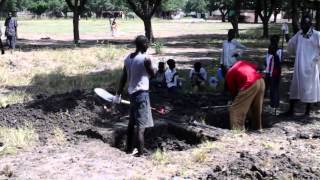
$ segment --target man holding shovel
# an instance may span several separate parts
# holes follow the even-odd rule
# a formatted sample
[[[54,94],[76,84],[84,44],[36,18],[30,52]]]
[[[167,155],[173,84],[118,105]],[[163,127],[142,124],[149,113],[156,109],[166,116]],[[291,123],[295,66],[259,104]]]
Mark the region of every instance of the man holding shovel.
[[[227,88],[230,92],[234,99],[234,100],[229,110],[230,118],[230,123],[231,129],[238,130],[245,130],[245,122],[247,113],[251,110],[252,114],[251,120],[250,124],[252,129],[256,130],[260,130],[262,127],[262,117],[261,119],[265,87],[265,84],[261,74],[257,72],[257,66],[246,61],[240,60],[233,65],[228,71],[226,75],[226,82]]]
[[[151,61],[146,54],[149,45],[148,39],[144,36],[140,35],[135,40],[136,50],[126,58],[124,62],[124,66],[120,83],[119,88],[115,97],[113,101],[115,103],[120,103],[123,90],[126,83],[128,80],[128,92],[130,96],[130,118],[127,131],[127,136],[126,153],[132,153],[134,148],[133,142],[135,135],[134,131],[136,126],[137,132],[136,134],[137,138],[137,142],[138,154],[135,156],[141,156],[144,152],[144,135],[145,129],[149,127],[153,127],[153,120],[151,110],[149,95],[149,78],[155,76]]]

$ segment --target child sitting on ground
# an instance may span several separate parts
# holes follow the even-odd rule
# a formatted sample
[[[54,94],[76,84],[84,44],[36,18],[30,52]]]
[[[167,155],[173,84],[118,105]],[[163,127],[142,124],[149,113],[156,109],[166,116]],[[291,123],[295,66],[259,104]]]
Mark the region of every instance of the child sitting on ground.
[[[151,80],[151,85],[155,87],[162,88],[166,87],[165,71],[165,63],[163,62],[159,62],[158,65],[158,69],[156,73],[155,78]]]
[[[179,76],[176,70],[175,61],[173,59],[169,59],[167,62],[167,63],[169,67],[165,72],[165,76],[167,88],[168,88],[169,92],[174,92],[178,90],[181,86],[181,83],[179,79]]]
[[[281,69],[282,53],[282,49],[278,48],[279,36],[275,35],[270,38],[270,43],[271,43],[268,49],[268,51],[266,59],[266,71],[265,69],[266,75],[266,85],[267,83],[266,89],[269,88],[270,90],[270,106],[273,108],[278,108],[280,99],[279,94],[279,87],[281,76]]]
[[[194,90],[202,90],[206,83],[207,77],[207,73],[205,69],[203,68],[201,63],[199,62],[195,62],[193,70],[192,68],[189,75],[190,81],[191,79],[191,84]]]

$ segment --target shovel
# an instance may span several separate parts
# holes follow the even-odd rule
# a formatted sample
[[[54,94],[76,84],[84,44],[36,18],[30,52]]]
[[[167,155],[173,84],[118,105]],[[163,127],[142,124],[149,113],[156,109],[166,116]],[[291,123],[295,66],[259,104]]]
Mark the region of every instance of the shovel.
[[[115,96],[104,89],[100,88],[95,88],[94,91],[98,96],[105,100],[109,102],[112,102]],[[160,107],[159,109],[151,107],[152,110],[162,115],[166,114],[165,113],[165,109],[164,107]],[[128,105],[130,105],[130,101],[124,100],[122,100],[122,98],[120,103]]]

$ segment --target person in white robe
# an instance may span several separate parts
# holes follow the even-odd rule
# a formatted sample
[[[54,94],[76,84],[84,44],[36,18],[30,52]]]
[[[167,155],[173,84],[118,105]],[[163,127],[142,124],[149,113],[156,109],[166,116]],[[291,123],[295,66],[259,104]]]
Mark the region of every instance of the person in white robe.
[[[289,41],[288,46],[289,53],[295,53],[296,57],[295,60],[293,77],[291,82],[290,91],[290,106],[288,111],[283,114],[288,115],[294,115],[294,107],[295,103],[299,100],[304,103],[307,103],[306,108],[305,115],[308,116],[310,115],[310,107],[312,103],[320,102],[320,80],[319,75],[320,45],[320,32],[313,29],[312,24],[312,20],[311,16],[305,15],[301,20],[301,30],[294,35]]]

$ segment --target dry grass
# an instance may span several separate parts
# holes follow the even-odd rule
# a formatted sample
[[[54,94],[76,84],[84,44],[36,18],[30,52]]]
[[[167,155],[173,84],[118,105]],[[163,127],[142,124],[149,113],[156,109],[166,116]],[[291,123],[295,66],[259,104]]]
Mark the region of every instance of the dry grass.
[[[157,164],[165,164],[169,162],[170,161],[170,157],[169,156],[166,152],[167,151],[162,151],[159,149],[158,149],[153,153],[152,157],[153,161]]]
[[[38,138],[38,136],[34,129],[30,126],[24,126],[26,127],[18,128],[19,129],[14,128],[0,127],[0,140],[3,144],[3,145],[0,149],[0,155],[13,154],[17,153],[18,150],[33,146],[37,142]]]
[[[205,142],[199,145],[199,147],[194,149],[192,153],[194,161],[199,163],[203,163],[207,161],[210,156],[211,151],[217,148],[216,144],[214,142],[210,141],[205,141]]]
[[[67,141],[64,131],[58,127],[57,127],[53,129],[53,143],[61,145],[61,144],[65,144]]]
[[[41,94],[49,94],[62,93],[78,89],[89,89],[98,86],[110,86],[116,82],[121,71],[123,58],[126,53],[127,49],[114,46],[106,45],[87,48],[60,49],[56,50],[45,49],[43,50],[34,50],[30,52],[26,52],[18,51],[13,54],[6,54],[0,62],[0,73],[2,74],[0,78],[0,90],[9,91],[5,93],[0,93],[0,106],[3,107],[9,104],[22,102],[31,99],[34,95]]]

